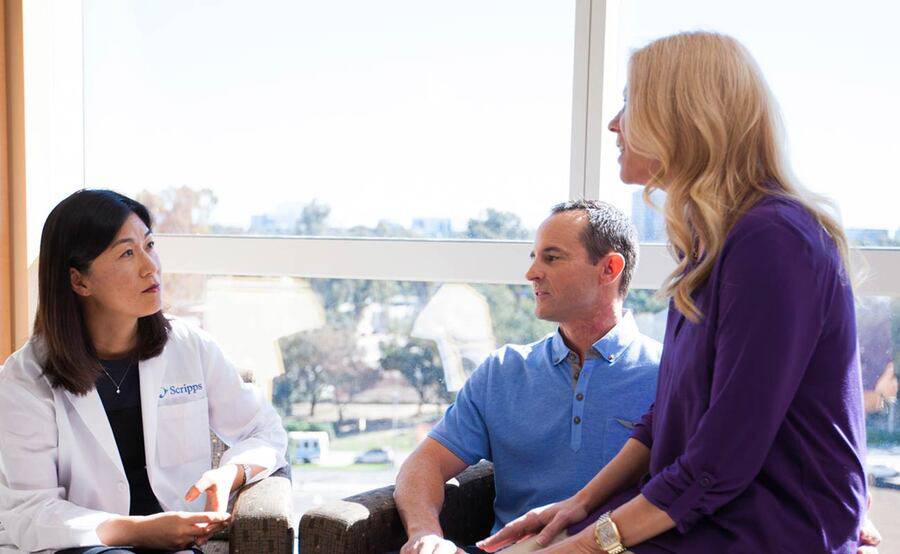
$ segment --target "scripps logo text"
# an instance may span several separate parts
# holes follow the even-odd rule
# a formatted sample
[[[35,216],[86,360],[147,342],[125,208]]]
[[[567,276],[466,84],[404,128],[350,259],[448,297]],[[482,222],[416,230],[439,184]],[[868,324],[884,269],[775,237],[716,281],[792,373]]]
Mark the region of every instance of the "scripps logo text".
[[[203,385],[199,383],[195,384],[184,384],[179,386],[171,385],[167,387],[161,387],[159,397],[161,399],[167,396],[181,395],[185,394],[190,395],[195,394],[203,390]]]

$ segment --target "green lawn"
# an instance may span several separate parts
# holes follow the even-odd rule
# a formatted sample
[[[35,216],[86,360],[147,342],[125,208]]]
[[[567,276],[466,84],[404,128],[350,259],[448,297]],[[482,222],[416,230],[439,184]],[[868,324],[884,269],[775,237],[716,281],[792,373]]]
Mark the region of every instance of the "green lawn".
[[[373,448],[388,447],[396,451],[412,451],[417,445],[415,428],[401,428],[403,429],[381,431],[367,432],[333,439],[330,443],[331,450],[363,452]]]
[[[307,464],[301,463],[294,463],[292,466],[301,470],[305,469],[338,470],[342,472],[349,471],[357,472],[380,471],[393,469],[394,466],[390,464],[354,464],[346,466],[331,466],[314,463]]]

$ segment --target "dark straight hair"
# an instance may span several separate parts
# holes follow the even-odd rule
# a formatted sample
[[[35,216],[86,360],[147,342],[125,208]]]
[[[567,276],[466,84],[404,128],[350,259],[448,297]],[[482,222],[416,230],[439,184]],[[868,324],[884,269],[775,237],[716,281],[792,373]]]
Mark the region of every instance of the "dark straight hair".
[[[107,249],[132,213],[137,215],[149,229],[153,227],[150,215],[145,205],[113,191],[84,189],[72,194],[57,205],[48,216],[42,231],[39,259],[38,304],[33,335],[42,342],[41,361],[44,372],[54,387],[60,387],[77,394],[85,394],[92,390],[102,369],[86,327],[80,301],[71,287],[70,268],[86,273],[94,259]],[[142,361],[160,355],[167,341],[170,324],[160,311],[154,314],[139,318],[137,347],[132,354]]]

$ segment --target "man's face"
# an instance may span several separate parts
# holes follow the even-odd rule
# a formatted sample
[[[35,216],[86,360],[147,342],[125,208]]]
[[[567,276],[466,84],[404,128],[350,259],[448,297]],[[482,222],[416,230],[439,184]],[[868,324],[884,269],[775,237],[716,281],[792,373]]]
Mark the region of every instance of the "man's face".
[[[578,209],[552,215],[542,223],[537,232],[532,256],[533,262],[525,276],[533,285],[535,300],[535,315],[540,319],[562,323],[582,319],[590,319],[596,313],[597,307],[608,294],[602,284],[602,263],[591,264],[588,253],[581,240],[581,236],[587,221],[587,215]]]

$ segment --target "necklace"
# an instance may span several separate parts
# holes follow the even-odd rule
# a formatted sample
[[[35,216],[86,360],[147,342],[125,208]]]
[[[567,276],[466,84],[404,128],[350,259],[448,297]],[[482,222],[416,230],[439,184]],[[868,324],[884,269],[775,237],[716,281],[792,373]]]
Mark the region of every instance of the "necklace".
[[[101,368],[106,375],[115,386],[116,388],[116,394],[120,394],[121,390],[121,386],[128,374],[133,363],[129,363],[123,375],[122,379],[118,382],[115,381],[103,365],[101,363]]]

